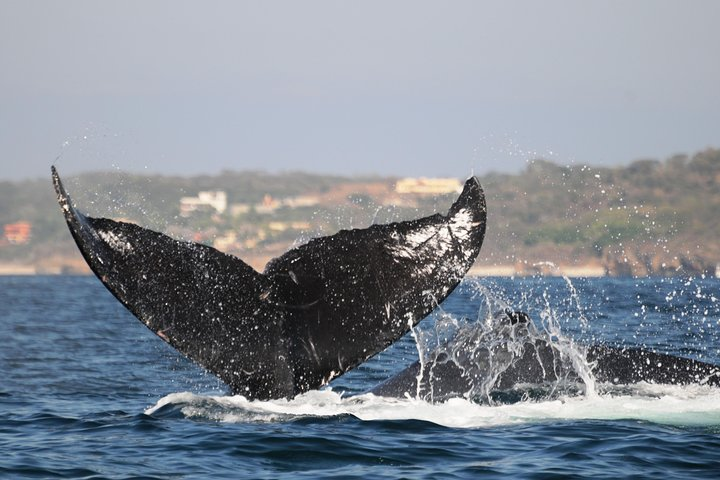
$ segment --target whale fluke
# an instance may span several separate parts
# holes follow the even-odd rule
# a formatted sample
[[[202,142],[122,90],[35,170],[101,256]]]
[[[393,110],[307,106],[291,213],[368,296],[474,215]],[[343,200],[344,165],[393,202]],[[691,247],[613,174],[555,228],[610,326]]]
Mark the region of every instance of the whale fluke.
[[[314,239],[272,260],[261,274],[241,260],[205,245],[176,240],[166,235],[129,223],[83,215],[72,203],[54,166],[51,173],[59,202],[72,235],[90,268],[115,297],[152,331],[182,353],[224,381],[234,393],[255,399],[290,397],[321,386],[389,346],[427,315],[453,291],[476,259],[481,247],[486,227],[486,208],[483,190],[475,176],[467,180],[463,190],[446,215],[437,214],[415,220],[341,231],[334,235]]]

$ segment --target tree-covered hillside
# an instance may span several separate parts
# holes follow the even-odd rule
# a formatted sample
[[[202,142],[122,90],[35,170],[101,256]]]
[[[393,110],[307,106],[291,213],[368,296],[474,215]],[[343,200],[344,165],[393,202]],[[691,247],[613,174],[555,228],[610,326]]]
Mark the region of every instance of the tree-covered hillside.
[[[538,262],[546,260],[561,263],[599,261],[610,267],[612,273],[624,274],[671,273],[676,269],[713,270],[720,259],[720,162],[720,150],[709,149],[692,156],[678,155],[665,160],[638,160],[627,167],[617,168],[601,168],[582,166],[560,166],[541,160],[533,161],[520,175],[489,175],[484,178],[490,212],[489,241],[484,253],[499,261],[507,256],[513,260]]]
[[[487,234],[478,265],[514,265],[517,271],[531,271],[536,264],[577,265],[596,265],[615,275],[677,274],[714,274],[720,258],[720,150],[709,149],[691,156],[677,155],[665,160],[639,160],[626,167],[604,168],[576,165],[564,166],[540,159],[531,162],[519,175],[489,174],[480,178],[486,192],[489,214]],[[90,215],[127,219],[182,238],[205,242],[248,259],[256,266],[299,241],[342,228],[364,227],[374,222],[395,221],[446,210],[455,195],[427,196],[394,192],[394,178],[349,178],[293,173],[271,175],[260,172],[226,172],[217,176],[191,177],[139,176],[116,172],[86,174],[64,180],[76,203]],[[16,245],[0,238],[0,262],[42,265],[52,259],[51,266],[64,265],[75,268],[82,263],[63,222],[49,178],[22,182],[0,182],[0,226],[23,221],[33,225],[29,242]],[[230,207],[222,213],[203,210],[185,217],[180,214],[180,197],[196,195],[201,190],[225,190]],[[296,205],[286,199],[310,197],[316,203]],[[269,210],[258,207],[263,203],[274,206]]]

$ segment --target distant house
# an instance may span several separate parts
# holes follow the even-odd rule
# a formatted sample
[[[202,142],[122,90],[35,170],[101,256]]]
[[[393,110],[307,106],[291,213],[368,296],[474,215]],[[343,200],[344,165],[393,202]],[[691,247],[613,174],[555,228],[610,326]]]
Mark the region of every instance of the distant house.
[[[286,198],[281,201],[282,204],[290,208],[294,208],[311,207],[319,204],[319,199],[315,196],[305,195],[287,198]]]
[[[287,222],[269,222],[268,227],[271,231],[282,232],[288,230],[308,230],[313,226],[308,222],[301,221]]]
[[[180,212],[181,216],[188,216],[194,212],[204,209],[212,209],[219,213],[224,213],[227,208],[227,196],[225,191],[200,191],[197,197],[182,197],[180,201]]]
[[[256,213],[261,214],[271,214],[275,212],[282,205],[280,201],[274,198],[270,195],[266,194],[263,199],[261,203],[256,204],[254,207]]]
[[[230,205],[230,212],[231,216],[236,217],[240,215],[248,213],[251,209],[251,205],[244,203],[235,203]]]
[[[4,236],[8,243],[19,245],[28,243],[31,237],[32,225],[28,222],[18,222],[4,225]]]
[[[458,179],[452,178],[405,178],[400,180],[396,183],[395,192],[402,194],[422,194],[431,195],[458,193],[462,192],[462,184]]]
[[[213,247],[221,251],[226,251],[235,248],[239,247],[238,238],[236,232],[232,231],[228,231],[221,235],[216,237],[213,241]]]

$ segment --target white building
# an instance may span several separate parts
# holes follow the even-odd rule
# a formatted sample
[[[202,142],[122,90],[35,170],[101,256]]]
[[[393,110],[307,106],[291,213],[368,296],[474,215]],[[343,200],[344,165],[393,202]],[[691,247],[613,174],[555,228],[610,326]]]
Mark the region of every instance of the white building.
[[[224,213],[227,208],[227,196],[225,191],[200,191],[197,197],[182,197],[180,201],[180,212],[182,216],[187,216],[203,207],[209,207],[213,209],[218,213]]]

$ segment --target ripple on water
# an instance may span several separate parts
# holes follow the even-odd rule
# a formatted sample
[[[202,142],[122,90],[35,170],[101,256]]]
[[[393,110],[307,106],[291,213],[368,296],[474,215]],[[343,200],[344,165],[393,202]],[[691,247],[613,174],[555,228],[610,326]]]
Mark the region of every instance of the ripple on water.
[[[720,467],[720,398],[713,388],[647,385],[599,388],[597,398],[570,397],[492,406],[456,400],[437,405],[410,399],[381,399],[359,394],[418,358],[414,343],[407,337],[382,354],[334,382],[332,390],[308,394],[289,401],[255,402],[223,395],[223,386],[168,348],[118,304],[96,279],[88,277],[35,277],[9,280],[0,276],[0,374],[0,478],[452,478],[716,478]],[[696,287],[667,281],[599,279],[575,283],[588,323],[587,332],[570,321],[561,324],[564,332],[588,338],[664,346],[705,355],[709,361],[718,362],[720,303],[708,298],[693,300]],[[542,298],[544,289],[559,318],[578,319],[576,302],[567,302],[567,286],[561,279],[492,280],[513,305],[524,302],[534,319],[543,306],[536,308],[529,299]],[[475,296],[472,286],[464,285],[442,306],[448,314],[474,319],[482,299]],[[694,281],[705,292],[720,291],[719,280]],[[669,302],[668,313],[660,308],[643,317],[643,309]]]

